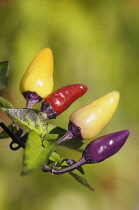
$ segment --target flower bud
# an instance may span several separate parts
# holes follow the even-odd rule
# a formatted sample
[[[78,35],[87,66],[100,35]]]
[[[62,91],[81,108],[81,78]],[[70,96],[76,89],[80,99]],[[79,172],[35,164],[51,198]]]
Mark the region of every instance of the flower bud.
[[[70,119],[69,126],[70,124],[70,130],[72,130],[72,124],[77,126],[80,128],[80,132],[82,137],[82,139],[91,139],[95,137],[110,120],[115,112],[119,102],[120,95],[118,91],[113,91],[109,93],[100,98],[88,105],[81,108],[77,110],[71,114]]]
[[[102,161],[118,152],[122,147],[126,141],[130,133],[130,131],[128,130],[123,130],[121,131],[112,133],[98,138],[90,142],[87,146],[84,152],[82,157],[85,159],[86,163],[97,163]]]
[[[24,75],[20,83],[20,90],[21,92],[27,100],[32,98],[31,94],[32,94],[34,99],[34,96],[36,100],[36,95],[42,99],[42,98],[46,98],[52,91],[53,87],[53,57],[52,52],[49,48],[45,48],[38,54],[36,56],[31,63]],[[40,100],[41,99],[37,100],[40,101]]]

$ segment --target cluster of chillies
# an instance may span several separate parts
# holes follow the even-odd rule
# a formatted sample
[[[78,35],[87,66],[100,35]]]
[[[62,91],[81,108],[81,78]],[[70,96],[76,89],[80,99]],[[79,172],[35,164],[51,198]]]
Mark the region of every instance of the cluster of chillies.
[[[51,49],[46,48],[39,53],[34,59],[25,73],[21,81],[20,86],[20,90],[27,102],[26,108],[32,108],[37,103],[42,101],[41,106],[41,111],[42,115],[46,120],[56,118],[60,114],[66,110],[75,100],[84,95],[87,90],[87,86],[80,84],[76,84],[68,85],[57,90],[52,93],[53,87],[53,57]],[[118,105],[119,101],[120,95],[118,91],[112,91],[104,96],[81,108],[80,108],[72,113],[69,118],[68,130],[64,136],[57,140],[59,146],[60,145],[69,140],[75,138],[81,140],[90,140],[94,138],[102,129],[109,121],[113,115]],[[78,162],[74,162],[71,158],[66,160],[69,166],[64,168],[59,169],[55,167],[51,168],[48,165],[44,164],[43,171],[50,171],[54,174],[61,174],[74,169],[82,165],[90,163],[96,163],[100,162],[113,155],[119,151],[126,141],[129,135],[129,130],[123,130],[103,136],[91,141],[86,147],[81,158]]]

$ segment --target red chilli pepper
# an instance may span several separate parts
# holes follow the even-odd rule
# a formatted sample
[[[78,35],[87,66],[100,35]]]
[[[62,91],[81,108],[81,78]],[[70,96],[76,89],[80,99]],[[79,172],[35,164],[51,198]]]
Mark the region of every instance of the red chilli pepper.
[[[84,95],[87,90],[87,86],[80,84],[71,84],[73,85],[68,85],[61,88],[57,90],[52,93],[46,98],[42,104],[41,111],[46,114],[48,119],[56,118],[56,116],[57,116],[67,109],[74,101],[83,95]]]

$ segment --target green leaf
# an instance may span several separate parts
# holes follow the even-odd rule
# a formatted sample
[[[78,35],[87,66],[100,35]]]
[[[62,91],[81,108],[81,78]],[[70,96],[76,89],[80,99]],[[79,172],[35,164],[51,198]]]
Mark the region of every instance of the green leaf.
[[[85,172],[84,171],[81,166],[79,167],[78,167],[72,171],[68,172],[72,177],[73,177],[80,183],[91,190],[94,191],[94,190],[89,184],[86,178]]]
[[[75,139],[71,139],[73,140],[70,140],[61,145],[62,146],[75,150],[81,152],[83,152],[86,146],[86,145],[83,141]],[[51,134],[59,134],[58,137],[59,138],[63,136],[67,131],[66,130],[55,125],[49,124],[48,125],[48,133]]]
[[[42,116],[40,111],[32,109],[26,109],[28,108],[22,109],[24,108],[14,109],[9,109],[1,107],[0,108],[1,110],[6,113],[8,117],[10,117],[13,122],[19,126],[19,127],[27,132],[31,131],[31,130],[36,132],[38,134],[43,137],[44,136],[47,134],[47,126],[48,126],[46,121]]]
[[[28,136],[26,146],[24,151],[23,160],[22,175],[25,175],[33,171],[42,165],[46,162],[47,162],[51,153],[55,150],[57,146],[57,142],[53,142],[53,143],[47,141],[40,137],[35,131],[31,131]]]
[[[0,98],[0,107],[9,108],[14,108],[12,104],[8,101],[5,99],[1,97]]]
[[[68,172],[72,177],[76,179],[76,181],[77,181],[86,187],[93,191],[95,190],[89,185],[89,184],[86,178],[85,172],[84,171],[82,167],[80,166],[78,167],[77,168],[73,170]],[[64,168],[69,166],[65,160],[61,165],[63,169]],[[68,157],[63,157],[65,158],[61,158],[60,162],[64,159],[68,159]]]
[[[0,134],[0,139],[9,138],[9,135],[3,130]],[[11,125],[7,126],[9,129],[13,131],[14,134],[17,130],[15,126],[12,125],[14,124],[9,124]]]
[[[48,141],[56,141],[58,138],[58,134],[48,134],[44,136],[44,139]]]
[[[4,62],[0,62],[0,91],[4,90],[6,87],[8,72],[9,66],[9,62],[7,61],[2,61]]]
[[[60,161],[60,157],[56,152],[52,152],[50,156],[49,155],[49,160],[52,162],[58,163]],[[53,142],[57,140],[58,136],[58,134],[49,134],[45,136],[44,135],[44,140]]]
[[[53,151],[49,157],[49,159],[51,162],[58,163],[60,162],[60,157],[58,153],[54,152]]]

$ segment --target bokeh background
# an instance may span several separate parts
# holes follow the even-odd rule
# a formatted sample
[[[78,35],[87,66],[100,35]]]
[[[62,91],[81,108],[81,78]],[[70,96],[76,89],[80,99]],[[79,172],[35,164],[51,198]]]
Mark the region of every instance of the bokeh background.
[[[14,152],[9,149],[9,139],[1,140],[0,145],[0,210],[27,210],[31,209],[38,210],[74,210],[78,209],[83,210],[139,210],[139,204],[139,127],[139,64],[139,1],[135,0],[72,0],[19,0],[0,0],[0,61],[10,60],[10,68],[7,88],[0,95],[11,101],[16,108],[25,106],[25,101],[19,91],[19,84],[21,77],[36,54],[45,47],[50,47],[53,51],[55,63],[54,77],[55,83],[54,90],[65,85],[75,83],[81,83],[87,85],[89,89],[87,93],[56,119],[53,123],[67,129],[68,118],[71,113],[76,109],[96,99],[113,90],[118,90],[121,94],[121,98],[119,106],[114,116],[107,126],[103,129],[99,136],[108,133],[125,129],[130,129],[131,133],[130,138],[122,149],[114,156],[101,163],[94,165],[89,165],[83,166],[89,182],[95,188],[95,192],[91,192],[86,188],[75,181],[70,175],[66,174],[59,176],[50,176],[52,174],[42,173],[40,169],[27,176],[20,176],[23,151],[21,150]],[[78,160],[81,154],[62,147],[58,149],[61,155],[66,155]],[[6,116],[0,113],[0,117],[7,125],[11,122]]]

